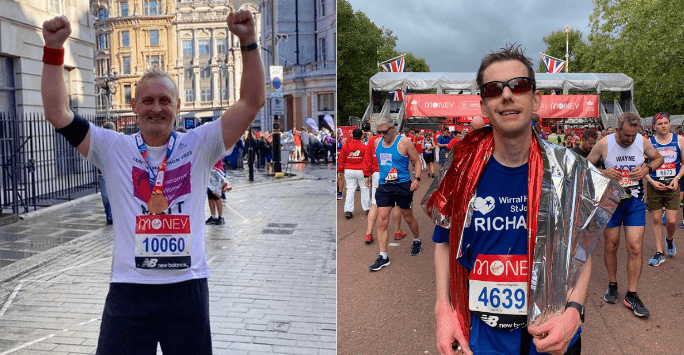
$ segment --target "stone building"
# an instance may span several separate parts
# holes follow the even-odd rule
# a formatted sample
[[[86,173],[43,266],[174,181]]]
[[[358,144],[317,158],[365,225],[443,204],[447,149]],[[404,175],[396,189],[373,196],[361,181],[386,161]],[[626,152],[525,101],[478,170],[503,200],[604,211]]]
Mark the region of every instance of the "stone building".
[[[285,118],[282,124],[284,130],[304,126],[307,118],[312,117],[322,125],[324,115],[331,115],[335,120],[336,82],[336,2],[332,0],[264,0],[262,12],[263,20],[263,30],[262,45],[266,53],[265,60],[267,69],[270,65],[279,65],[284,67],[282,90],[285,103]]]
[[[26,113],[43,113],[43,107],[40,93],[43,47],[42,26],[43,22],[59,15],[65,15],[70,19],[72,32],[65,48],[65,80],[67,93],[71,99],[72,110],[85,115],[95,113],[95,104],[93,88],[93,47],[94,43],[93,18],[89,12],[87,3],[79,1],[57,0],[42,1],[36,0],[18,0],[10,1],[2,0],[0,4],[0,112],[8,112],[14,115],[22,115]]]

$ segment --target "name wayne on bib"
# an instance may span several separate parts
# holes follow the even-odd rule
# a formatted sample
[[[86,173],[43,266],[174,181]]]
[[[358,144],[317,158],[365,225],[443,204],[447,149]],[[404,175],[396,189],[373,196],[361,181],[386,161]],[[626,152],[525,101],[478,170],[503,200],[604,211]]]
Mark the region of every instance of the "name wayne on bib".
[[[487,255],[479,254],[469,277],[469,309],[478,317],[489,326],[498,330],[510,330],[524,326],[527,320],[527,293],[528,287],[527,283],[529,267],[526,255]]]
[[[135,263],[137,268],[164,270],[175,269],[186,269],[191,267],[191,253],[190,222],[189,215],[137,215],[135,229]]]

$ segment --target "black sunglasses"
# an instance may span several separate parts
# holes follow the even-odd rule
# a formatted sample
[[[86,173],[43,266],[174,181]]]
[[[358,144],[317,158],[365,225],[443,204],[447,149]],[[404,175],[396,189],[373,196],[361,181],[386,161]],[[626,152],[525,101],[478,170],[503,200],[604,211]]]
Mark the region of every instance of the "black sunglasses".
[[[382,131],[383,130],[377,130],[377,133],[381,135],[387,134],[390,130],[394,128],[395,127],[391,127],[386,130]]]
[[[526,77],[518,77],[505,81],[493,81],[483,84],[480,95],[483,99],[490,98],[495,98],[502,95],[505,86],[509,87],[513,94],[523,94],[535,89],[536,85],[532,78]]]

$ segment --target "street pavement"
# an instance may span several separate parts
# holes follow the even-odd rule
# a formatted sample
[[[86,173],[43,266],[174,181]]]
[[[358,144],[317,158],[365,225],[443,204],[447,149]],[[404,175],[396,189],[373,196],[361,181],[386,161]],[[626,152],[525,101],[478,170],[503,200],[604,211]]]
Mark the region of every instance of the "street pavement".
[[[371,244],[364,244],[367,219],[360,205],[360,192],[356,192],[354,218],[347,220],[343,213],[344,200],[337,200],[338,283],[338,355],[365,354],[439,354],[436,348],[434,252],[434,244],[431,240],[434,225],[418,205],[433,180],[423,173],[419,190],[414,195],[413,213],[418,221],[423,250],[419,256],[410,256],[411,233],[403,220],[401,229],[407,231],[408,236],[398,241],[393,240],[394,226],[390,220],[388,254],[392,264],[376,272],[369,271],[368,266],[373,264],[379,253],[376,230],[372,231],[376,240]],[[683,216],[679,210],[675,243],[680,249],[679,253],[658,267],[649,267],[648,262],[655,252],[651,212],[647,213],[643,252],[643,269],[638,292],[651,315],[647,318],[638,318],[622,304],[627,285],[626,263],[627,257],[623,234],[618,252],[619,303],[609,304],[602,299],[609,282],[603,259],[603,240],[599,241],[592,253],[592,275],[585,304],[586,321],[583,326],[582,339],[582,354],[684,354],[684,253],[684,230],[678,228]]]
[[[335,177],[334,166],[297,163],[290,166],[293,175],[280,179],[266,176],[264,171],[255,171],[255,182],[248,181],[247,171],[228,171],[228,179],[234,187],[223,203],[226,224],[222,226],[207,226],[207,257],[212,275],[209,279],[212,337],[215,354],[336,354],[336,255],[334,213]],[[113,236],[113,228],[106,225],[99,194],[26,215],[23,220],[0,228],[0,258],[6,263],[0,266],[0,355],[41,354],[93,354],[96,347],[102,312],[109,282]]]

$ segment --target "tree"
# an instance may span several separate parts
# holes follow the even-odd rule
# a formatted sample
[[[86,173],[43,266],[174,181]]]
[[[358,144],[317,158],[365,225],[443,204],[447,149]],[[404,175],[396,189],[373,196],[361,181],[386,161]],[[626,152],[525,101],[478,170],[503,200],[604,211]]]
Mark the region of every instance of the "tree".
[[[585,72],[584,53],[586,50],[587,45],[582,39],[582,31],[571,29],[568,35],[569,72]],[[560,29],[553,32],[548,36],[543,38],[544,43],[548,46],[544,53],[550,56],[563,60],[565,60],[566,47],[566,34],[564,29]],[[547,72],[545,65],[542,59],[540,59],[537,72],[543,73]]]
[[[378,50],[387,41],[383,41],[383,31],[370,21],[366,15],[360,11],[354,12],[348,1],[344,0],[338,0],[337,5],[338,34],[337,41],[337,87],[338,125],[347,125],[349,116],[361,117],[364,113],[369,102],[368,87],[368,79],[377,72]]]
[[[585,53],[586,68],[594,72],[621,72],[634,79],[634,102],[641,117],[650,116],[660,111],[665,111],[672,114],[684,113],[684,86],[680,84],[684,78],[684,49],[682,45],[684,41],[684,0],[653,0],[649,1],[635,0],[595,0],[594,13],[590,16],[591,33],[588,37],[589,45]]]
[[[373,24],[363,12],[357,11],[355,13],[347,0],[338,0],[337,13],[338,28],[337,39],[337,89],[338,125],[348,125],[348,120],[350,116],[362,117],[369,104],[368,80],[380,70],[377,63],[402,55],[395,50],[397,38],[390,29],[380,28]],[[429,67],[423,58],[417,58],[410,53],[406,53],[405,58],[406,71],[429,71]]]

